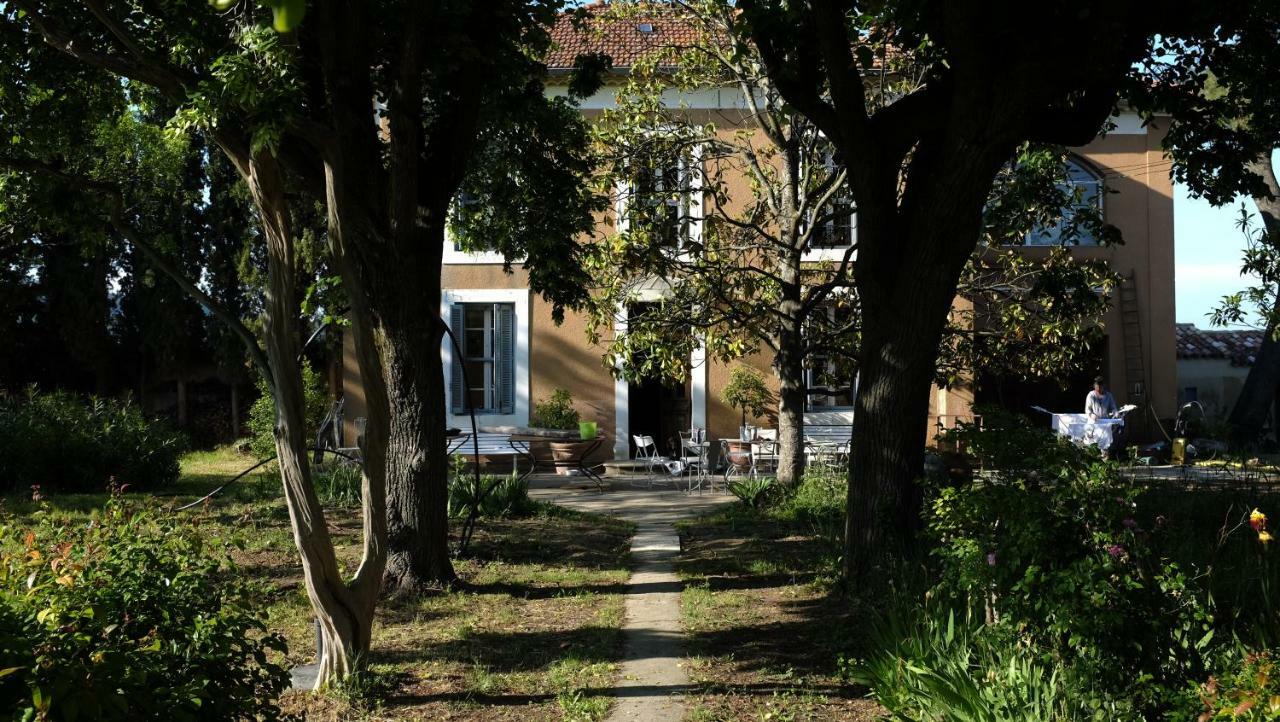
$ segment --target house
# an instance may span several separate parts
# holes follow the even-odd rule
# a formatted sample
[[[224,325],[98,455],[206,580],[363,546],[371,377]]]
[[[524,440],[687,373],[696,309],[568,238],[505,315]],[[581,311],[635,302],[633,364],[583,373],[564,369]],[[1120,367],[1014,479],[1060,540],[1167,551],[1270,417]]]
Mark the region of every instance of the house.
[[[1191,324],[1176,324],[1177,350],[1178,404],[1200,402],[1207,418],[1224,422],[1234,406],[1262,343],[1263,332],[1256,329],[1232,330],[1202,330]]]
[[[473,370],[470,393],[481,425],[527,425],[532,405],[560,388],[569,390],[583,419],[596,422],[608,441],[603,451],[619,459],[631,455],[630,435],[644,433],[665,436],[674,429],[706,428],[712,438],[736,437],[740,415],[720,401],[730,368],[706,360],[698,350],[690,356],[688,381],[674,385],[641,379],[616,378],[601,361],[605,348],[587,343],[585,318],[568,313],[562,325],[553,324],[550,305],[529,291],[525,273],[517,264],[508,275],[498,254],[463,252],[446,240],[440,312],[464,343],[462,360],[447,345],[443,350],[448,370],[464,363]],[[980,378],[958,388],[936,390],[931,403],[930,420],[940,427],[972,417],[974,402],[1002,401],[1020,411],[1035,402],[1055,410],[1079,411],[1094,374],[1106,374],[1119,399],[1149,402],[1159,416],[1170,417],[1175,412],[1173,207],[1168,158],[1160,148],[1163,131],[1159,124],[1145,125],[1135,113],[1121,112],[1113,118],[1114,128],[1075,152],[1071,166],[1072,181],[1082,187],[1081,202],[1101,205],[1106,221],[1121,231],[1125,244],[1103,248],[1086,238],[1073,252],[1081,258],[1103,258],[1127,278],[1106,321],[1108,335],[1095,365],[1062,391]],[[558,47],[550,57],[546,93],[567,94],[568,73],[580,52],[605,51],[611,56],[615,81],[639,55],[657,46],[687,44],[694,35],[670,16],[605,24],[601,34],[580,30],[565,19],[553,31]],[[717,119],[743,106],[737,89],[709,87],[686,93],[670,92],[669,107]],[[847,425],[853,422],[850,393],[812,394],[805,422],[818,425]],[[348,419],[360,416],[359,380],[348,348],[345,380]],[[607,85],[581,103],[582,113],[592,116],[615,104],[616,87]],[[449,371],[449,426],[466,427],[457,375]],[[1059,230],[1050,228],[1032,234],[1024,253],[1046,255]],[[769,373],[769,359],[760,355],[744,361]],[[839,256],[844,250],[837,246],[813,251]]]

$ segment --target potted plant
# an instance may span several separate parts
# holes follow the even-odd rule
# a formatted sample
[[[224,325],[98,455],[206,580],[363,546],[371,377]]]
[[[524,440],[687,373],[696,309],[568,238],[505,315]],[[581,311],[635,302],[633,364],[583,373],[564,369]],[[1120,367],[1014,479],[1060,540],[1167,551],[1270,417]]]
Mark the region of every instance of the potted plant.
[[[530,419],[531,425],[535,427],[560,430],[578,430],[581,436],[585,439],[578,411],[573,407],[571,393],[563,389],[555,389],[549,398],[535,403]],[[557,473],[564,475],[570,474],[570,469],[558,466],[560,462],[570,462],[581,454],[587,442],[582,440],[554,440],[548,443],[551,459],[557,463]]]
[[[747,366],[737,365],[731,369],[729,381],[721,392],[721,398],[728,406],[741,410],[740,440],[747,441],[747,416],[756,417],[764,415],[773,405],[774,397],[767,385],[765,378],[760,372]]]

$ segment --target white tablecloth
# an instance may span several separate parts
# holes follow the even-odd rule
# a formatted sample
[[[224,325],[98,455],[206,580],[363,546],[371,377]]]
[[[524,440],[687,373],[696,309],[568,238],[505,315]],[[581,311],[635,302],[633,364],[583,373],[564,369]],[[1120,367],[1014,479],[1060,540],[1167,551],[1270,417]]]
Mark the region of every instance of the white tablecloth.
[[[1123,419],[1099,419],[1095,421],[1091,421],[1086,414],[1053,414],[1053,428],[1059,434],[1070,438],[1077,443],[1096,445],[1103,450],[1109,449],[1113,442],[1115,432],[1124,425]]]

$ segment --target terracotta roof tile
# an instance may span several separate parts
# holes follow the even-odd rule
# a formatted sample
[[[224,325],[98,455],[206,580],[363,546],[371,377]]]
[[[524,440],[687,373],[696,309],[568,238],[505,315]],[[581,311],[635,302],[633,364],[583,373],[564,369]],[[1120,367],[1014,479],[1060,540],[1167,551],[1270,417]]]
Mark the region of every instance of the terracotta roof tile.
[[[1259,330],[1201,330],[1192,324],[1176,324],[1177,359],[1221,359],[1230,361],[1233,366],[1251,366],[1262,343],[1263,332]]]
[[[697,37],[696,29],[680,17],[680,13],[670,6],[654,6],[651,12],[639,13],[624,20],[601,17],[609,8],[608,3],[596,3],[582,7],[587,16],[580,28],[575,24],[572,13],[563,13],[552,30],[553,48],[546,59],[549,70],[563,70],[572,68],[579,54],[602,53],[610,57],[614,68],[628,67],[647,53],[666,47],[685,47],[693,44]]]

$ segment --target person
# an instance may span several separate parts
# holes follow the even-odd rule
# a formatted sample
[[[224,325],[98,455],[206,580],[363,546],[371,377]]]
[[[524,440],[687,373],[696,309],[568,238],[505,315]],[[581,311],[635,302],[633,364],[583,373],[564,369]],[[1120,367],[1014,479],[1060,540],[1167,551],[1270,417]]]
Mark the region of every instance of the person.
[[[1118,410],[1114,397],[1106,388],[1103,377],[1099,376],[1094,381],[1094,387],[1086,396],[1085,413],[1091,421],[1106,418],[1113,418]]]

